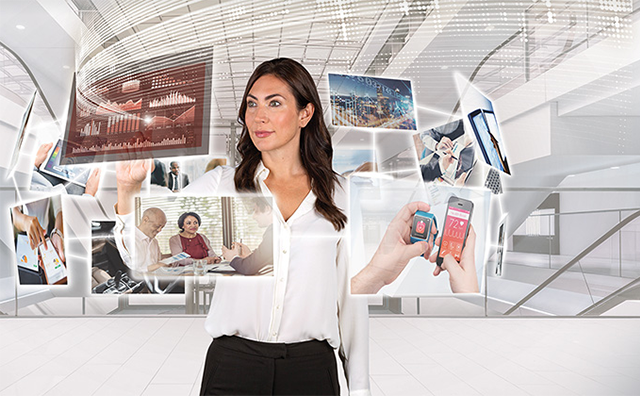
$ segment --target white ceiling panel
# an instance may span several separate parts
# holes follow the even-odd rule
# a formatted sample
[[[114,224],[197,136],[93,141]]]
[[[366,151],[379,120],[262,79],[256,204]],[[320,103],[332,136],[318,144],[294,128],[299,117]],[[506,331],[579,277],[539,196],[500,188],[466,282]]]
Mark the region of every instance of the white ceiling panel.
[[[302,59],[304,55],[305,50],[305,46],[293,45],[286,45],[286,44],[281,46],[279,56],[284,57],[295,59]]]

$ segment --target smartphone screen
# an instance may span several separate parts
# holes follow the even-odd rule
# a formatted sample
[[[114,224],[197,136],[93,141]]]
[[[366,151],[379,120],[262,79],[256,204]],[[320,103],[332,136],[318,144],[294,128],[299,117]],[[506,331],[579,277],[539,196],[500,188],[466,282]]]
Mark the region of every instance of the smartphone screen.
[[[440,250],[438,256],[443,258],[450,253],[457,261],[460,261],[461,255],[469,224],[471,211],[460,207],[454,207],[450,202],[447,211],[445,224],[443,234],[441,238]]]

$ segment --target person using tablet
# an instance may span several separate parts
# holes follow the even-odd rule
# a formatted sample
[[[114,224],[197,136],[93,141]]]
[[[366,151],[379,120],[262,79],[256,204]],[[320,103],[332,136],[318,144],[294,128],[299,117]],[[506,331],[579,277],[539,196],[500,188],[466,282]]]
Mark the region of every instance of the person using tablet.
[[[95,196],[99,187],[100,179],[100,168],[93,169],[86,180],[82,185],[62,178],[53,174],[45,172],[41,170],[43,164],[51,161],[52,150],[54,145],[53,143],[44,143],[38,149],[34,161],[34,168],[32,174],[30,189],[37,191],[51,191],[56,185],[63,185],[67,193],[75,195],[81,195],[85,194]]]
[[[31,249],[35,249],[41,244],[46,248],[48,247],[47,240],[49,240],[63,263],[66,262],[64,247],[64,233],[62,208],[59,196],[43,199],[25,204],[21,206],[16,206],[11,209],[13,224],[17,231],[26,233],[29,243]]]

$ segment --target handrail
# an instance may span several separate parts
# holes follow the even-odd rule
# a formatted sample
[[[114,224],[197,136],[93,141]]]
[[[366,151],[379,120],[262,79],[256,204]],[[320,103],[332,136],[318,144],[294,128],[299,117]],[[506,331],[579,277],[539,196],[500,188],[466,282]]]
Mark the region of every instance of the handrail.
[[[575,315],[578,316],[582,316],[586,315],[600,307],[604,306],[605,304],[624,293],[640,285],[640,277],[634,280],[618,289],[599,301],[586,308],[582,311]]]
[[[469,78],[469,83],[472,83],[475,79],[480,70],[489,59],[497,52],[505,46],[510,43],[518,37],[522,32],[524,28],[520,28],[508,38],[501,43],[492,50],[481,60],[472,73]],[[454,117],[460,107],[462,98],[465,95],[461,95],[451,113],[451,117]]]
[[[509,315],[519,308],[525,303],[574,265],[622,228],[640,216],[640,210],[627,217],[619,223],[617,224],[581,252],[542,283],[502,315]]]
[[[568,215],[576,215],[591,214],[612,213],[625,212],[636,211],[640,211],[640,208],[623,208],[621,209],[595,210],[589,211],[567,212],[558,213],[540,214],[530,214],[529,217],[563,216]]]
[[[20,56],[19,56],[10,48],[6,45],[0,41],[0,45],[14,56],[16,60],[18,60],[24,69],[29,75],[33,84],[38,92],[38,93],[46,107],[53,120],[58,120],[54,113],[43,91],[37,81],[37,80],[29,68]]]
[[[516,39],[522,32],[524,28],[519,28],[518,30],[488,53],[478,64],[468,79],[469,83],[473,83],[480,70],[491,57],[502,48]],[[452,120],[459,109],[461,104],[461,100],[464,95],[461,95],[451,113],[450,117]],[[573,46],[562,51],[556,58],[566,55],[573,50],[577,46]],[[588,40],[597,36],[606,29],[604,28],[588,36],[585,40]],[[626,16],[632,16],[639,12],[640,12],[640,6],[627,14]]]

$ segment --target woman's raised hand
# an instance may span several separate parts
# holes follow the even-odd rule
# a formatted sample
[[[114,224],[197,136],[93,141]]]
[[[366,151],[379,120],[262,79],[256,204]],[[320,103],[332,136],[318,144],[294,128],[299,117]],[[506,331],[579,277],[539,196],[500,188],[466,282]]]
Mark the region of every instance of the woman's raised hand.
[[[121,161],[116,164],[116,176],[118,197],[117,210],[118,214],[124,215],[132,212],[134,208],[133,205],[133,197],[140,192],[142,183],[153,166],[153,161],[149,159],[143,160]]]
[[[141,160],[121,161],[116,164],[116,177],[118,189],[122,188],[126,190],[140,191],[141,185],[146,176],[153,166],[153,161],[148,159],[146,160]]]

